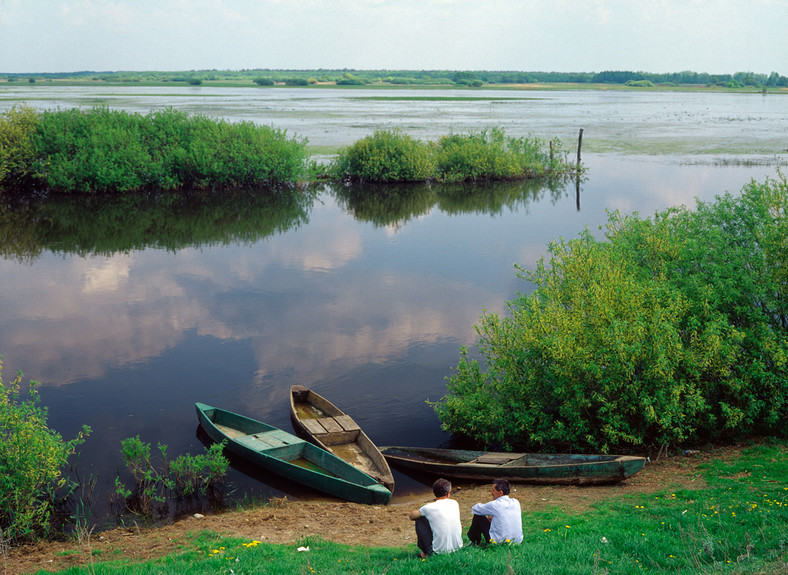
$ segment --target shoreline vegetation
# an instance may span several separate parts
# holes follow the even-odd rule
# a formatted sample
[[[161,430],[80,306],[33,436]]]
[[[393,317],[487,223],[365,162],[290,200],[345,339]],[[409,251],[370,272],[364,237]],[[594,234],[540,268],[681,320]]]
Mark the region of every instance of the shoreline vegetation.
[[[564,72],[524,71],[467,71],[445,70],[267,69],[213,70],[180,71],[82,71],[59,73],[0,73],[0,87],[24,84],[77,85],[117,85],[164,86],[267,87],[388,87],[395,88],[442,87],[464,88],[569,89],[641,89],[696,90],[705,89],[788,93],[788,78],[776,72],[765,74],[750,72],[714,74],[685,71],[670,73],[653,73],[638,71]]]
[[[248,122],[232,123],[170,109],[151,112],[146,115],[101,107],[38,112],[26,105],[17,105],[0,115],[0,189],[31,189],[46,193],[123,193],[148,190],[236,189],[262,185],[280,186],[315,181],[352,181],[386,183],[415,182],[459,182],[561,177],[582,172],[581,162],[571,163],[559,140],[544,142],[537,138],[508,137],[500,127],[474,133],[445,135],[436,141],[422,142],[396,130],[381,130],[340,151],[335,159],[324,165],[309,160],[305,139],[287,136],[286,131]]]

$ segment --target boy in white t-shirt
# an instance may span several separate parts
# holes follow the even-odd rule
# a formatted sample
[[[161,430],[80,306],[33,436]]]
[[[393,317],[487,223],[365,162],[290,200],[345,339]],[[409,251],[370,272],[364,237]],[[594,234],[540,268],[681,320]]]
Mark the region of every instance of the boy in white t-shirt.
[[[473,517],[471,525],[467,534],[471,544],[476,545],[483,543],[519,543],[523,542],[522,517],[521,507],[518,500],[509,497],[510,489],[509,481],[505,479],[495,479],[492,484],[491,489],[493,500],[487,503],[477,503],[472,508]]]
[[[426,504],[420,508],[409,513],[409,518],[414,521],[417,537],[417,544],[421,552],[420,557],[424,558],[434,553],[449,553],[462,547],[462,530],[459,506],[456,501],[450,499],[451,483],[445,479],[437,479],[433,485],[433,492],[436,498],[433,502]]]

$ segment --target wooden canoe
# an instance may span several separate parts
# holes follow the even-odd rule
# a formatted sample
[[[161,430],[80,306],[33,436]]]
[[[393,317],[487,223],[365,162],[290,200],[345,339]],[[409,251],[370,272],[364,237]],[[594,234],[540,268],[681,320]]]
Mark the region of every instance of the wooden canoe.
[[[342,499],[369,504],[387,504],[391,497],[391,492],[371,477],[329,452],[285,431],[254,419],[200,403],[196,403],[196,410],[200,423],[210,438],[216,442],[227,441],[228,450],[267,470],[293,481]]]
[[[380,451],[353,419],[332,403],[314,391],[299,385],[291,386],[290,398],[291,416],[295,429],[317,445],[329,451],[375,479],[393,493],[394,479],[388,463]]]
[[[638,456],[604,455],[554,454],[492,452],[392,446],[379,448],[391,465],[418,472],[450,478],[472,480],[488,480],[503,478],[511,481],[542,484],[567,484],[580,485],[614,483],[619,482],[636,473],[644,467],[646,459]]]

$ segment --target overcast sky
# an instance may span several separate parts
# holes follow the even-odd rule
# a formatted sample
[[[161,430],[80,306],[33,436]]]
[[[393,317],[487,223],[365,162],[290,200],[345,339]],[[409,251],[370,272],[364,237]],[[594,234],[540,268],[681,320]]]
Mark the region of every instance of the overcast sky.
[[[319,68],[562,71],[592,72],[610,70],[729,73],[744,71],[788,75],[788,0],[0,0],[0,72],[28,72],[115,71],[272,68],[309,69]]]

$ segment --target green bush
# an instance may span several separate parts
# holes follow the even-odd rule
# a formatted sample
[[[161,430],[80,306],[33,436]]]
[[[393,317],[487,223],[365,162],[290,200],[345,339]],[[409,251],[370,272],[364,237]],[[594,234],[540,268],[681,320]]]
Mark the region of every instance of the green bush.
[[[520,270],[519,275],[535,284],[536,290],[509,303],[509,315],[484,314],[476,328],[480,336],[479,350],[485,363],[471,359],[464,348],[457,368],[448,381],[448,395],[434,405],[445,430],[468,436],[488,446],[511,448],[575,448],[608,451],[612,448],[690,443],[753,434],[788,435],[788,313],[785,239],[788,235],[788,187],[784,177],[746,186],[738,199],[726,194],[711,204],[700,203],[695,211],[674,207],[648,220],[611,214],[605,241],[596,241],[588,231],[577,240],[551,243],[549,267],[542,260],[533,272]]]
[[[32,137],[35,131],[38,120],[38,114],[29,106],[15,106],[9,110],[0,114],[0,185],[5,181],[14,182],[29,176],[35,155]]]
[[[54,191],[79,192],[128,191],[151,187],[170,189],[185,187],[244,186],[267,182],[295,181],[304,170],[306,158],[305,142],[287,138],[286,132],[248,122],[231,123],[202,116],[192,116],[172,109],[153,112],[145,116],[99,107],[88,111],[74,110],[45,112],[40,116],[34,136],[35,161],[32,172]]]
[[[121,443],[123,460],[135,480],[132,488],[128,488],[116,476],[115,487],[116,493],[123,497],[127,506],[131,511],[145,515],[152,515],[154,503],[164,504],[169,497],[186,497],[197,494],[218,496],[219,486],[225,479],[230,463],[222,454],[225,443],[215,443],[206,449],[206,453],[195,456],[184,454],[171,461],[166,455],[167,445],[158,444],[160,456],[156,461],[151,454],[151,445],[136,437],[124,439]]]
[[[257,84],[261,86],[273,86],[275,82],[272,78],[268,77],[258,77],[260,78],[256,78],[252,81]]]
[[[87,426],[72,440],[64,441],[62,436],[47,426],[47,410],[38,405],[39,398],[34,382],[30,382],[29,399],[22,399],[20,388],[22,375],[18,374],[8,385],[2,381],[2,358],[0,358],[0,538],[12,541],[27,540],[50,533],[54,504],[59,491],[66,487],[68,482],[62,474],[62,470],[90,430]]]
[[[422,143],[396,130],[380,130],[349,147],[341,150],[333,166],[333,175],[340,179],[377,182],[402,182],[431,180],[452,182],[457,181],[496,180],[537,177],[566,173],[576,168],[568,165],[560,151],[560,142],[553,142],[553,154],[545,150],[543,142],[535,138],[509,138],[502,129],[494,128],[466,135],[452,134],[441,138],[435,142]]]
[[[642,87],[649,88],[654,87],[654,83],[649,80],[629,80],[625,82],[625,86],[636,87]]]
[[[393,182],[422,181],[430,179],[433,175],[433,160],[429,146],[410,137],[396,130],[378,130],[372,135],[355,142],[352,146],[341,150],[334,164],[333,171],[337,178],[376,182]]]
[[[523,178],[547,175],[551,167],[550,154],[544,152],[542,143],[537,139],[507,137],[502,129],[494,128],[488,131],[463,135],[454,134],[440,138],[435,147],[436,178],[445,181],[456,181],[486,179],[494,180]]]

